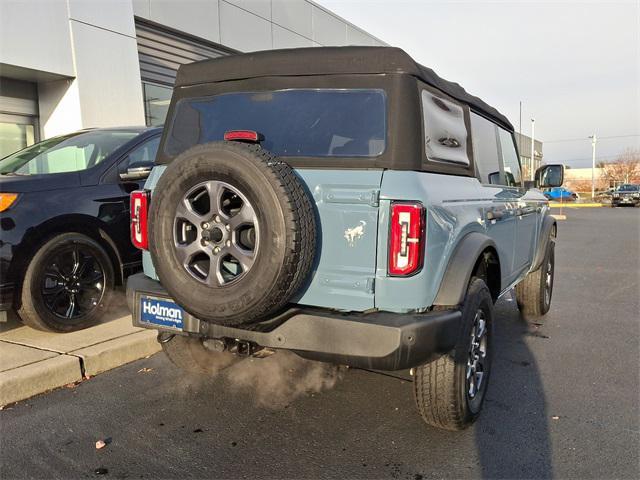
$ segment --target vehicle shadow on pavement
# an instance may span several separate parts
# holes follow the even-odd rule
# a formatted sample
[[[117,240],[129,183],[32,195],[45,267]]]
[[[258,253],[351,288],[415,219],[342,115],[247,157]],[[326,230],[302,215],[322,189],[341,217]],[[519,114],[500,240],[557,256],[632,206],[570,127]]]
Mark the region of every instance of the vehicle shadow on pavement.
[[[496,322],[494,326],[494,348],[493,369],[482,415],[474,427],[475,441],[480,459],[483,478],[549,478],[553,477],[552,449],[548,424],[550,417],[547,411],[544,387],[535,357],[529,346],[530,342],[542,342],[548,339],[541,325],[534,319],[524,320],[512,298],[508,295],[496,304]]]

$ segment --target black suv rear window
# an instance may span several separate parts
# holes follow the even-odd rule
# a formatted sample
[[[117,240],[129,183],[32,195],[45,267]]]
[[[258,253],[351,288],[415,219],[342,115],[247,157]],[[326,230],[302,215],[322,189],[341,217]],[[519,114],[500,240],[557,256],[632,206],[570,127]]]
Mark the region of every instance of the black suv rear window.
[[[311,157],[376,157],[385,151],[386,125],[386,97],[383,90],[373,89],[290,89],[265,92],[249,92],[222,94],[209,97],[184,99],[178,102],[165,147],[165,154],[174,156],[197,144],[223,140],[224,132],[231,130],[252,130],[264,135],[263,147],[278,156]]]

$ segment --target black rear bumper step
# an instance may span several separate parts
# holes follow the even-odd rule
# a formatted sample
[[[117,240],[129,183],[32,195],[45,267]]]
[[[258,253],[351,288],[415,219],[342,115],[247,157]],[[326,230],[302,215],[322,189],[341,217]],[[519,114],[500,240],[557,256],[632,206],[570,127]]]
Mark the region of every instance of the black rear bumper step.
[[[184,331],[180,334],[210,338],[229,338],[252,342],[265,347],[291,350],[305,358],[362,368],[392,371],[414,367],[429,361],[437,355],[446,353],[454,348],[459,332],[461,316],[460,310],[446,310],[417,314],[401,314],[385,312],[359,313],[338,313],[322,309],[306,308],[295,308],[284,314],[287,318],[278,326],[269,332],[253,331],[217,325],[202,321],[187,313],[183,321]],[[178,332],[139,321],[140,295],[147,295],[162,298],[171,298],[159,283],[141,273],[129,277],[127,284],[127,299],[132,312],[134,325],[174,333]]]

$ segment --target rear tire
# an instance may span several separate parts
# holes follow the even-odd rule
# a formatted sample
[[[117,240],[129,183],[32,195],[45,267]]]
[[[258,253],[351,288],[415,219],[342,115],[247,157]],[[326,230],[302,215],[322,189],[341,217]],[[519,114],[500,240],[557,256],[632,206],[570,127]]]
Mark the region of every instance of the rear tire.
[[[453,351],[429,363],[416,368],[414,376],[414,395],[417,408],[424,421],[429,425],[448,430],[462,430],[475,421],[479,415],[484,401],[490,375],[492,351],[493,301],[489,290],[484,281],[478,278],[473,278],[470,283],[462,309],[462,320],[458,341]],[[473,363],[474,358],[480,362]]]
[[[315,255],[316,233],[315,213],[309,195],[291,167],[256,145],[247,145],[230,142],[217,142],[197,146],[183,153],[169,165],[155,188],[149,216],[150,251],[160,281],[175,301],[197,318],[217,324],[235,326],[256,323],[282,309],[302,286],[310,274]]]
[[[114,270],[110,258],[103,248],[91,238],[79,233],[65,233],[54,237],[41,246],[29,264],[23,281],[20,307],[16,310],[23,323],[35,329],[53,332],[71,332],[85,328],[97,323],[108,308],[114,287]]]
[[[211,351],[205,348],[200,338],[189,337],[176,335],[165,341],[159,339],[164,352],[172,363],[185,372],[211,376],[215,376],[222,370],[241,360],[230,352],[217,352]]]
[[[517,303],[520,310],[525,316],[541,317],[549,312],[553,290],[555,266],[555,239],[551,237],[548,244],[542,264],[537,270],[528,274],[515,288]]]

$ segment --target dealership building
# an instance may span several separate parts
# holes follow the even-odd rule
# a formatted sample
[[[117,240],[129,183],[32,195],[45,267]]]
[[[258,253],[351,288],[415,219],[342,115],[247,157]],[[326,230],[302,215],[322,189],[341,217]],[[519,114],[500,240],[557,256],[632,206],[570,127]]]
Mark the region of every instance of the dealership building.
[[[42,139],[84,128],[131,125],[161,125],[164,121],[177,69],[182,64],[232,53],[281,48],[350,45],[386,45],[382,41],[310,0],[1,0],[0,5],[0,158]]]

